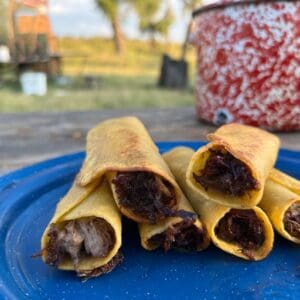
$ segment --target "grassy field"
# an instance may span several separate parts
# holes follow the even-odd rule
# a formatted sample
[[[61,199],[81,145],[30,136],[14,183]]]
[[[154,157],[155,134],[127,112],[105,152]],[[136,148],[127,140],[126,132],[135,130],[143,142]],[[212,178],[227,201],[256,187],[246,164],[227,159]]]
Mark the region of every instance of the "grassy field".
[[[125,43],[125,50],[123,55],[115,55],[114,47],[111,40],[95,38],[93,39],[82,39],[64,38],[59,41],[59,45],[64,57],[64,73],[77,76],[83,74],[100,74],[130,76],[151,76],[156,78],[158,76],[162,53],[167,53],[176,59],[180,58],[181,50],[181,45],[171,43],[165,44],[159,43],[153,48],[149,42],[143,41],[136,41],[130,40]],[[194,73],[195,60],[195,56],[192,48],[188,50],[187,59],[190,64],[190,74]]]
[[[194,99],[191,82],[189,88],[184,91],[161,89],[156,86],[159,71],[162,52],[166,52],[176,58],[180,56],[180,46],[173,44],[164,45],[159,43],[154,49],[148,43],[140,41],[127,41],[124,55],[115,55],[112,43],[108,40],[98,39],[81,40],[65,38],[60,40],[60,48],[64,57],[63,74],[68,77],[67,83],[63,85],[53,82],[49,83],[47,96],[24,96],[17,81],[11,81],[0,86],[0,112],[58,111],[69,110],[89,110],[109,108],[132,108],[185,106],[192,105]],[[188,54],[190,81],[192,82],[195,62],[192,49]],[[97,78],[96,83],[91,88],[86,85],[84,79],[85,75],[92,75]]]
[[[0,112],[7,112],[49,111],[61,111],[88,110],[110,108],[135,108],[158,107],[171,107],[192,105],[194,99],[192,90],[180,91],[176,91],[157,88],[152,77],[140,77],[105,76],[99,79],[99,85],[97,88],[89,89],[85,87],[79,79],[75,79],[73,83],[68,87],[60,88],[51,84],[47,95],[42,97],[36,96],[24,96],[15,85],[6,86],[0,90]]]

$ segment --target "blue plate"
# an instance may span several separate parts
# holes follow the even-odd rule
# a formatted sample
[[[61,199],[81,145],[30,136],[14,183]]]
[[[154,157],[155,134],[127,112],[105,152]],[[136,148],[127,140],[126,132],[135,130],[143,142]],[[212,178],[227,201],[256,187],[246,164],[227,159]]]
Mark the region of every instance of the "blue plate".
[[[260,262],[248,262],[227,254],[211,245],[206,251],[195,253],[180,253],[173,251],[165,254],[162,250],[147,252],[141,248],[137,229],[134,223],[126,220],[124,224],[123,251],[125,258],[124,263],[109,274],[83,283],[71,272],[59,271],[42,263],[40,258],[32,259],[31,255],[39,251],[41,234],[54,212],[56,204],[69,188],[84,158],[84,153],[76,153],[51,160],[8,174],[0,179],[0,298],[9,299],[94,299],[149,299],[162,298],[171,299],[175,298],[214,299],[224,298],[271,299],[279,298],[300,299],[300,251],[299,247],[277,236],[274,249],[268,258]],[[300,153],[281,149],[277,164],[278,168],[300,179]],[[179,145],[189,146],[195,149],[204,144],[200,142],[164,142],[158,143],[161,153]]]

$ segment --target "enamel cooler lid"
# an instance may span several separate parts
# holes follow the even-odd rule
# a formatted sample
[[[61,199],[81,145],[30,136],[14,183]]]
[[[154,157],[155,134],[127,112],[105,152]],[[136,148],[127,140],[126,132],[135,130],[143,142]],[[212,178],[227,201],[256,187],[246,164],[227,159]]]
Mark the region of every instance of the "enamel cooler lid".
[[[192,12],[192,16],[195,17],[199,14],[207,11],[215,9],[219,9],[230,6],[236,6],[246,4],[255,4],[273,2],[285,2],[289,0],[208,0],[204,0],[202,5],[197,8]]]

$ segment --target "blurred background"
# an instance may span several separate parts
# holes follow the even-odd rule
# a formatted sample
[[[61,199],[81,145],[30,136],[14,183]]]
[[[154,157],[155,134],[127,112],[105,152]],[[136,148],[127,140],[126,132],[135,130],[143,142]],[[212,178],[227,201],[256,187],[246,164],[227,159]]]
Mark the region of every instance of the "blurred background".
[[[193,27],[191,13],[195,8],[212,1],[181,0],[19,0],[0,0],[0,112],[63,111],[85,110],[111,108],[131,108],[192,106],[194,101],[193,87],[196,64],[196,54],[192,46],[193,38]]]
[[[134,114],[144,122],[154,140],[205,140],[207,133],[214,130],[213,124],[218,125],[235,121],[278,131],[294,131],[300,129],[300,58],[299,54],[300,22],[300,1],[266,1],[218,0],[5,0],[0,1],[0,173],[68,152],[83,150],[87,130],[102,120],[122,115]],[[299,131],[281,135],[283,147],[300,149]],[[200,7],[193,23],[191,14]],[[206,4],[218,3],[217,8]]]

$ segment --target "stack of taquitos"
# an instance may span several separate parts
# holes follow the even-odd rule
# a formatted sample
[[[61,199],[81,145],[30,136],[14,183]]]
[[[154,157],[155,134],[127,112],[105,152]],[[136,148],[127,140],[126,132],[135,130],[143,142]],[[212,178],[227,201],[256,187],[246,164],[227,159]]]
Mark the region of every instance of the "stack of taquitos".
[[[42,248],[43,260],[49,264],[65,270],[75,270],[79,276],[92,277],[111,271],[121,260],[119,249],[121,245],[121,218],[119,210],[128,217],[140,223],[140,234],[143,247],[149,250],[162,246],[166,251],[173,247],[190,250],[200,250],[206,248],[209,243],[206,230],[192,208],[184,197],[172,174],[159,153],[157,148],[141,122],[132,116],[123,118],[113,119],[104,122],[89,131],[87,139],[87,154],[83,165],[73,185],[67,194],[58,204],[55,214],[45,231],[42,238]]]
[[[279,146],[279,140],[274,136],[264,131],[247,126],[233,124],[224,126],[209,136],[211,143],[194,153],[191,149],[179,147],[161,157],[157,148],[142,123],[132,116],[105,121],[89,131],[87,139],[87,154],[83,165],[73,185],[65,197],[59,202],[55,213],[42,237],[42,253],[44,262],[62,269],[76,271],[79,276],[92,277],[111,271],[122,259],[120,252],[122,227],[120,212],[138,223],[142,246],[149,251],[160,246],[166,250],[173,248],[200,251],[208,246],[211,238],[215,245],[227,252],[248,260],[261,260],[272,250],[274,235],[271,224],[264,211],[255,205],[261,200],[265,186],[263,199],[260,204],[269,216],[277,230],[285,237],[299,244],[300,212],[300,186],[299,182],[276,170],[271,170],[275,162]]]
[[[173,247],[203,249],[208,245],[209,240],[205,229],[196,215],[183,197],[181,191],[168,167],[162,158],[156,146],[142,123],[136,117],[123,117],[104,121],[89,131],[87,138],[87,155],[77,180],[78,185],[84,186],[100,179],[104,176],[108,178],[116,203],[122,213],[129,218],[139,223],[142,246],[149,250],[161,246],[166,250]],[[196,246],[191,245],[195,239],[189,238],[192,234],[197,241]]]
[[[221,249],[236,256],[249,260],[260,260],[266,257],[272,249],[274,237],[273,229],[269,220],[263,211],[259,207],[254,207],[247,209],[238,209],[227,206],[205,199],[191,188],[186,181],[186,171],[194,153],[192,149],[184,147],[178,147],[166,153],[163,156],[180,186],[195,210],[199,215],[201,219],[206,226],[210,237],[215,245]]]
[[[209,144],[199,149],[193,156],[189,164],[186,176],[189,186],[207,200],[237,208],[251,208],[258,204],[267,214],[276,230],[284,237],[299,244],[300,234],[300,186],[299,181],[273,168],[279,148],[279,139],[274,135],[260,129],[249,126],[234,124],[229,124],[221,127],[214,133],[208,135]]]

